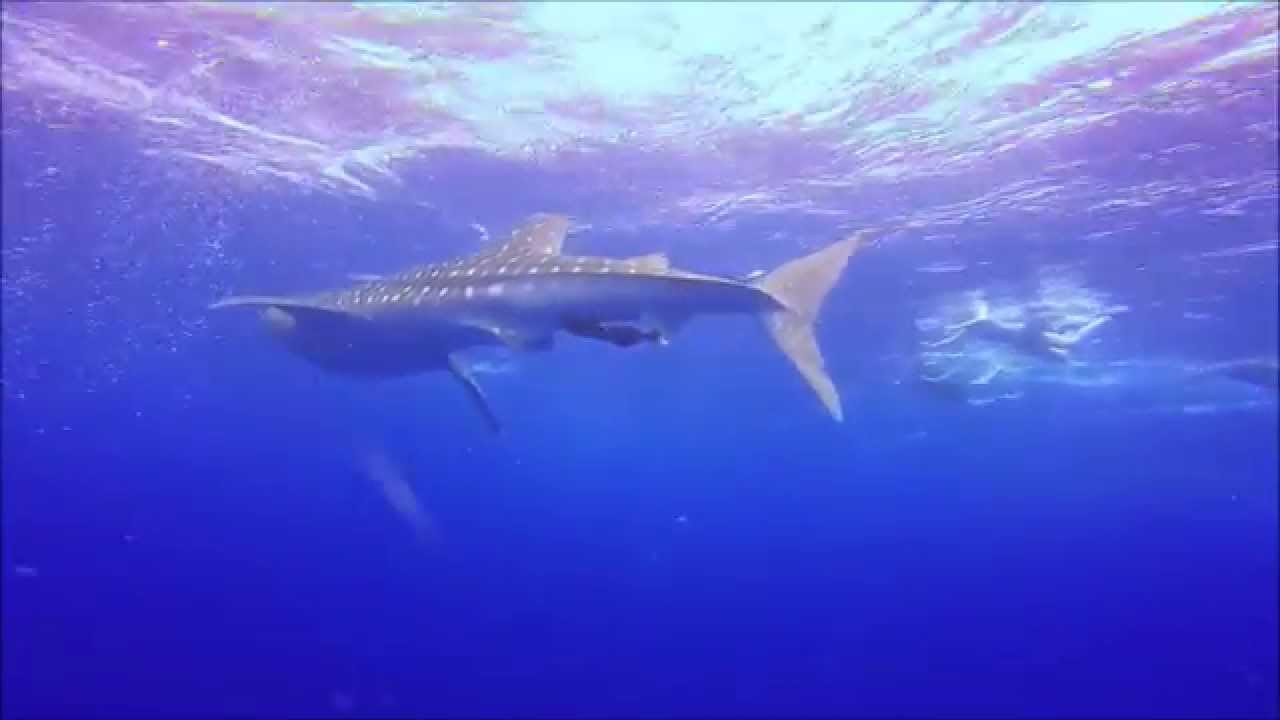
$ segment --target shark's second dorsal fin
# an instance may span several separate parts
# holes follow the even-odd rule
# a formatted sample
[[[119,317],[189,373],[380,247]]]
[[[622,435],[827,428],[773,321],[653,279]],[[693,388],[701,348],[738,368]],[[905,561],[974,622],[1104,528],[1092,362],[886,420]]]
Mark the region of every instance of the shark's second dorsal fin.
[[[559,255],[569,227],[569,220],[566,216],[553,214],[536,214],[513,232],[511,238],[496,251],[496,255]]]

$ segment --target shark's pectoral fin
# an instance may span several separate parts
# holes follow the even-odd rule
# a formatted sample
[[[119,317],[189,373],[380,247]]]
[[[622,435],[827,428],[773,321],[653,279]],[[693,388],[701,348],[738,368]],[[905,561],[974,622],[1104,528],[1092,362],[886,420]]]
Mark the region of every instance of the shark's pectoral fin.
[[[500,421],[491,406],[486,395],[476,380],[471,369],[463,358],[455,352],[449,355],[448,362],[451,373],[460,381],[473,403],[480,411],[490,429],[495,433],[499,433],[502,429]]]

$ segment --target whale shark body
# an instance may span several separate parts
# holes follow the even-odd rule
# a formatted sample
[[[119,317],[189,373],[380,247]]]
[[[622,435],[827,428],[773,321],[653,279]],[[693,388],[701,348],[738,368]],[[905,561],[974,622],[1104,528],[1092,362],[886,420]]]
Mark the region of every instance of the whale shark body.
[[[844,419],[839,393],[827,372],[814,332],[819,309],[861,242],[860,233],[747,282],[675,269],[661,253],[626,259],[565,255],[561,251],[570,223],[564,215],[539,214],[519,227],[498,247],[452,261],[419,266],[385,277],[361,276],[361,281],[347,288],[296,297],[234,296],[213,303],[212,308],[256,307],[270,333],[290,351],[331,372],[362,378],[391,377],[446,370],[458,379],[494,431],[501,425],[463,353],[471,347],[498,346],[530,352],[551,350],[558,331],[623,347],[666,342],[690,317],[712,314],[756,315],[835,421]]]

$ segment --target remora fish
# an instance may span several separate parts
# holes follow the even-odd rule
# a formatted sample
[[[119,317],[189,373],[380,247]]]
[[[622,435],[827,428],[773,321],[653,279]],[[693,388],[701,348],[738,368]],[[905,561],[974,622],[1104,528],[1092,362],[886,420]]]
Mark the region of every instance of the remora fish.
[[[836,422],[844,419],[838,391],[826,371],[813,329],[820,307],[860,243],[861,233],[782,266],[750,282],[673,269],[662,253],[627,259],[563,255],[561,251],[570,220],[563,215],[539,214],[514,231],[509,240],[497,248],[448,262],[415,267],[394,275],[374,277],[348,288],[298,297],[236,296],[213,303],[212,308],[256,306],[268,330],[291,351],[330,371],[351,376],[392,377],[447,369],[459,380],[494,431],[501,425],[461,353],[471,347],[499,345],[522,351],[550,350],[557,330],[625,347],[644,342],[666,342],[669,335],[695,314],[756,314]]]

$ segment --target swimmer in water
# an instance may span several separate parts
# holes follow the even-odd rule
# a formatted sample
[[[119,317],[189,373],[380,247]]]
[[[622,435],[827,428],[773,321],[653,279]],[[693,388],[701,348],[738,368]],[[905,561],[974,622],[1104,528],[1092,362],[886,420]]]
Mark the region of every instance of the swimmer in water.
[[[1100,315],[1072,331],[1054,331],[1040,317],[1021,321],[1009,321],[993,317],[990,306],[985,299],[977,298],[974,303],[975,315],[968,320],[944,326],[949,335],[935,342],[923,341],[922,345],[933,348],[949,345],[962,338],[968,338],[1007,346],[1029,356],[1058,361],[1068,360],[1071,349],[1111,318],[1107,315]]]
[[[1192,370],[1192,377],[1218,376],[1255,386],[1274,393],[1280,388],[1280,360],[1274,357],[1258,356],[1210,364]]]

